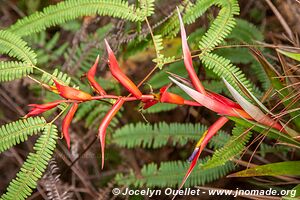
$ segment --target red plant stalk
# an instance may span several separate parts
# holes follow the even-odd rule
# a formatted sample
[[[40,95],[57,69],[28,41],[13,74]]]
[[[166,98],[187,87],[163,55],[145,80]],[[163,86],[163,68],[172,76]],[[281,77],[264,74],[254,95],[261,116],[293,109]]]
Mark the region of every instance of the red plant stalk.
[[[108,126],[112,119],[120,109],[124,103],[125,102],[123,98],[119,98],[114,105],[113,105],[111,109],[106,115],[103,119],[99,127],[98,131],[98,135],[100,139],[101,146],[102,158],[102,170],[104,166],[104,160],[105,142],[106,130]]]
[[[62,125],[62,131],[68,147],[69,150],[70,148],[70,142],[69,127],[74,116],[78,108],[78,103],[73,103],[69,111],[63,120]]]
[[[105,40],[106,47],[107,51],[109,57],[108,62],[110,70],[113,76],[135,97],[139,100],[142,95],[142,93],[141,92],[135,84],[122,72],[120,68],[116,58],[114,54],[107,41]]]
[[[67,86],[64,86],[58,83],[57,81],[53,80],[59,93],[59,95],[66,99],[76,100],[81,101],[85,101],[93,99],[91,98],[93,97],[89,94],[80,90]]]
[[[210,140],[224,125],[229,120],[225,117],[223,116],[213,123],[203,135],[197,143],[193,153],[189,160],[191,160],[191,162],[190,166],[183,179],[182,182],[179,187],[179,191],[182,188],[186,181],[189,176],[193,170],[198,160],[201,153],[206,146]],[[173,200],[175,198],[174,196]]]
[[[106,95],[106,93],[104,89],[98,84],[94,77],[95,77],[96,72],[99,60],[99,54],[96,59],[94,64],[87,73],[87,78],[89,82],[89,83],[94,90],[95,91],[100,95]]]

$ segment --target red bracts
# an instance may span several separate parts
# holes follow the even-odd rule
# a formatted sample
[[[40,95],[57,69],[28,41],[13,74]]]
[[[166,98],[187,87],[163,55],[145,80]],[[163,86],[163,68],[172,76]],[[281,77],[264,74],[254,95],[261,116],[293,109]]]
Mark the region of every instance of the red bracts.
[[[40,114],[53,108],[57,106],[61,103],[65,101],[63,100],[58,100],[56,101],[43,104],[30,104],[27,106],[31,107],[30,112],[23,117],[27,118],[33,116],[39,115]]]
[[[182,49],[184,58],[184,62],[185,66],[190,78],[193,85],[196,90],[205,95],[206,93],[205,89],[199,79],[195,71],[193,66],[192,61],[191,53],[188,46],[186,34],[184,27],[184,26],[180,13],[179,9],[177,8],[180,24],[181,33],[182,45]]]
[[[116,58],[107,41],[105,40],[106,47],[109,58],[108,57],[109,64],[108,62],[110,70],[113,76],[135,97],[139,100],[142,95],[142,93],[141,92],[135,84],[122,72],[119,66]]]
[[[97,83],[94,77],[95,77],[96,72],[99,60],[99,56],[97,56],[97,57],[94,64],[87,73],[86,76],[87,74],[87,78],[89,82],[89,83],[94,90],[95,91],[100,95],[106,95],[106,93],[104,89]]]
[[[59,95],[66,99],[81,101],[85,101],[93,99],[91,98],[93,97],[89,94],[82,91],[68,86],[64,86],[58,83],[57,81],[53,80],[55,84],[58,91]]]
[[[70,148],[70,137],[69,132],[68,130],[72,120],[76,112],[78,107],[78,103],[73,103],[73,104],[70,109],[69,111],[63,120],[62,127],[62,131],[68,147],[69,150]]]
[[[104,160],[105,142],[106,130],[109,124],[112,119],[120,109],[124,103],[125,102],[123,98],[119,98],[108,113],[106,115],[103,119],[99,127],[98,131],[98,135],[100,139],[101,146],[102,158],[102,170],[104,166]]]
[[[220,117],[214,124],[210,126],[197,143],[193,153],[191,157],[189,159],[191,162],[190,166],[182,181],[181,185],[179,187],[180,190],[193,170],[198,160],[201,153],[206,146],[210,140],[224,125],[228,120],[226,117]]]

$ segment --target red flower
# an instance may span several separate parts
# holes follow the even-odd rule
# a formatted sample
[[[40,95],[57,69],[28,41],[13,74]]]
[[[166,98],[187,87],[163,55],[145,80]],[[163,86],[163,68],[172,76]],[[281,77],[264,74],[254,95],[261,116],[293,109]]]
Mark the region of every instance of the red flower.
[[[83,101],[91,100],[92,98],[93,97],[89,94],[82,91],[68,86],[64,86],[58,83],[57,81],[53,80],[55,84],[58,91],[59,95],[66,99],[74,100]]]
[[[103,119],[99,127],[98,131],[98,135],[100,139],[101,146],[102,158],[102,170],[104,166],[104,160],[105,142],[106,130],[110,122],[115,115],[120,109],[125,101],[123,98],[119,98],[108,113],[106,115]]]
[[[108,53],[109,59],[109,67],[112,74],[132,95],[138,99],[142,96],[142,94],[136,85],[122,72],[119,66],[115,56],[109,45],[107,41],[105,39],[106,48]]]
[[[70,148],[70,137],[69,132],[68,130],[72,120],[76,112],[78,107],[78,103],[73,103],[73,104],[69,111],[63,120],[62,127],[62,131],[68,147],[69,150]]]
[[[58,100],[56,101],[43,104],[30,104],[27,106],[31,107],[30,112],[23,117],[27,118],[33,116],[34,116],[38,115],[55,107],[61,103],[65,101],[63,100]]]
[[[106,93],[104,89],[97,83],[94,77],[95,77],[96,71],[98,65],[99,59],[99,55],[98,55],[94,64],[87,73],[87,77],[89,82],[91,86],[98,94],[102,95],[106,95]]]

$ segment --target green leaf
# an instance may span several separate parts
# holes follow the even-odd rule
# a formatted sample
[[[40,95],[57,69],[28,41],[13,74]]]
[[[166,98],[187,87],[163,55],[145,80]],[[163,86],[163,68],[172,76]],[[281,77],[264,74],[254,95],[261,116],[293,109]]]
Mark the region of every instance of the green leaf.
[[[290,52],[278,49],[277,50],[277,51],[284,55],[286,55],[286,56],[295,60],[300,61],[300,53],[298,53]]]
[[[300,171],[299,169],[300,165],[300,161],[284,161],[286,162],[273,163],[259,166],[248,169],[229,175],[228,177],[243,177],[262,176],[274,176],[293,175],[300,175]]]
[[[300,184],[297,185],[297,186],[293,188],[289,194],[283,197],[283,200],[297,200],[299,199],[300,193]],[[294,198],[297,197],[298,197],[298,198]]]

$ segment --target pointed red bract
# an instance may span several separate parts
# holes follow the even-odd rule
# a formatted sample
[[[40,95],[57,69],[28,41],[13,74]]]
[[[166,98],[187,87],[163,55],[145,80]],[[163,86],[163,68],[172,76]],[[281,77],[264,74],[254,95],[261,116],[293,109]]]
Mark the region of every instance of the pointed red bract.
[[[181,33],[182,47],[183,54],[184,58],[184,63],[187,70],[192,83],[196,90],[205,95],[206,95],[206,93],[205,89],[199,79],[195,71],[193,66],[192,61],[191,53],[188,46],[186,34],[184,26],[180,13],[179,9],[177,8],[180,24]]]
[[[178,95],[173,93],[167,92],[167,90],[169,87],[170,86],[165,86],[160,89],[160,102],[165,103],[169,103],[173,104],[182,105],[184,104],[184,98],[182,98],[182,97]]]
[[[246,113],[243,109],[236,108],[237,106],[233,104],[234,105],[230,105],[229,101],[225,99],[225,97],[220,98],[220,95],[215,95],[211,96],[211,94],[205,95],[204,95],[197,91],[184,85],[176,80],[170,77],[169,77],[173,82],[183,90],[192,98],[199,103],[209,109],[219,114],[237,117],[241,117],[241,116],[248,119],[252,119],[252,117]]]
[[[89,94],[82,91],[68,86],[64,86],[58,83],[57,81],[53,80],[59,93],[59,95],[63,97],[64,98],[73,100],[84,101],[91,100],[92,98],[93,97]]]
[[[105,142],[106,130],[109,124],[112,119],[120,109],[124,103],[125,102],[123,98],[119,98],[110,110],[103,119],[99,127],[98,132],[98,136],[100,139],[101,146],[102,158],[102,170],[104,166],[104,158],[105,152],[104,154],[105,148]]]
[[[242,109],[242,107],[238,104],[227,98],[219,94],[212,92],[208,92],[208,96],[211,98],[216,100],[230,107],[238,109]]]
[[[94,77],[95,77],[96,72],[99,60],[99,55],[98,55],[94,64],[87,73],[87,77],[89,82],[91,86],[98,94],[102,95],[106,95],[106,93],[104,89],[97,83]]]
[[[57,106],[61,103],[65,101],[63,100],[58,100],[56,101],[43,104],[30,104],[27,106],[31,107],[30,112],[23,117],[27,118],[33,116],[39,115],[40,114],[53,108]]]
[[[189,160],[192,160],[188,170],[187,171],[180,185],[178,190],[180,190],[183,186],[193,170],[199,158],[201,153],[206,146],[210,140],[224,125],[229,120],[225,117],[221,117],[215,122],[213,123],[203,135],[200,140],[199,140],[193,153]],[[174,197],[173,200],[175,197],[174,195]]]
[[[143,100],[144,105],[143,106],[144,111],[145,110],[158,103],[158,101],[156,100],[150,100],[152,99],[144,101]]]
[[[114,54],[107,41],[105,40],[106,47],[109,58],[109,67],[111,72],[114,77],[115,78],[129,91],[132,95],[138,99],[142,96],[142,94],[136,85],[122,72],[120,68],[116,58]]]
[[[78,108],[78,103],[73,103],[73,104],[70,109],[69,111],[63,120],[62,125],[62,132],[66,141],[68,148],[69,150],[70,148],[70,139],[69,130],[68,132],[69,128],[69,127],[74,116]]]

